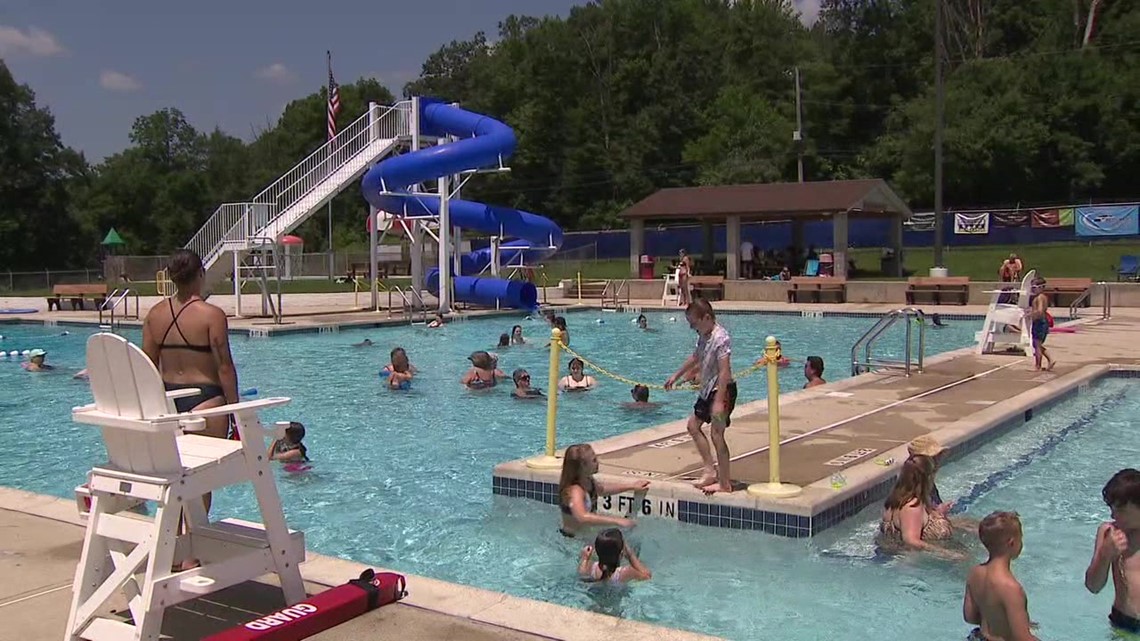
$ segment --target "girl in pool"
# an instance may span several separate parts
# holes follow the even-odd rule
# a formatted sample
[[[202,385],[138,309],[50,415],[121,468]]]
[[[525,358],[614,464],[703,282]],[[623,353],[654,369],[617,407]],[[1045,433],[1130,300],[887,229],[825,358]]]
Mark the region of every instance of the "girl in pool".
[[[578,570],[579,578],[588,582],[623,584],[631,581],[648,580],[652,577],[651,571],[642,563],[633,549],[629,547],[619,529],[612,528],[603,531],[596,537],[594,546],[585,546],[581,553]],[[629,564],[622,566],[622,557],[628,560]],[[592,557],[596,553],[598,561],[592,561]]]
[[[523,336],[523,329],[521,325],[514,325],[512,329],[510,337],[510,345],[519,345],[527,343]]]
[[[270,448],[270,460],[295,463],[302,462],[308,462],[307,449],[303,442],[305,434],[305,428],[303,424],[292,420],[285,431],[285,438],[274,441]]]
[[[633,528],[637,523],[627,518],[597,514],[598,497],[629,492],[646,491],[650,482],[643,480],[622,483],[609,481],[603,482],[594,479],[599,468],[596,455],[590,444],[576,444],[568,447],[564,455],[559,487],[559,504],[561,512],[561,522],[560,533],[570,538],[588,528],[603,526]]]
[[[471,354],[468,358],[473,365],[462,377],[460,383],[471,389],[485,389],[494,387],[500,378],[506,378],[505,373],[498,369],[495,359],[486,351],[478,351]]]
[[[498,348],[503,348],[511,346],[511,337],[506,332],[500,335],[498,344],[497,345]]]
[[[411,383],[414,377],[414,374],[408,361],[406,354],[401,352],[399,355],[394,356],[390,372],[388,376],[388,388],[394,390],[407,390],[411,389]]]
[[[561,332],[561,341],[562,345],[567,346],[569,345],[569,333],[565,317],[559,316],[555,316],[552,322],[552,326],[558,328]],[[551,342],[548,342],[544,347],[549,347]]]
[[[390,351],[390,363],[384,366],[382,372],[390,373],[396,371],[399,363],[409,373],[413,375],[419,372],[414,365],[410,364],[409,358],[403,347],[396,347]]]
[[[580,359],[576,357],[569,362],[569,368],[570,374],[560,379],[557,386],[562,390],[578,392],[592,389],[598,384],[594,377],[584,374],[584,362]]]

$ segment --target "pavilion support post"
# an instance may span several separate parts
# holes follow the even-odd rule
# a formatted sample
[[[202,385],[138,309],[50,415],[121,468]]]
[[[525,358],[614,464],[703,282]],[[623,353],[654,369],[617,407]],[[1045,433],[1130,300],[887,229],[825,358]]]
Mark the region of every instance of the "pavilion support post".
[[[645,252],[645,225],[644,220],[638,219],[634,219],[630,221],[630,278],[638,278],[640,269],[640,256]]]
[[[798,259],[804,254],[805,246],[804,238],[805,234],[805,224],[803,220],[795,219],[792,221],[791,238],[791,244],[796,253],[793,259],[793,263],[788,266],[793,270],[799,270]]]
[[[844,211],[835,214],[833,218],[833,242],[834,276],[837,278],[847,278],[848,234],[848,213]]]
[[[702,238],[703,242],[702,249],[702,258],[703,268],[711,272],[712,268],[715,264],[715,230],[712,221],[707,219],[702,221]]]
[[[740,249],[741,243],[741,215],[729,215],[726,221],[726,269],[725,278],[731,280],[740,279],[741,263]]]
[[[891,275],[898,277],[903,277],[903,221],[901,213],[891,216],[891,221],[889,238],[890,246],[894,253],[896,260],[895,273]]]

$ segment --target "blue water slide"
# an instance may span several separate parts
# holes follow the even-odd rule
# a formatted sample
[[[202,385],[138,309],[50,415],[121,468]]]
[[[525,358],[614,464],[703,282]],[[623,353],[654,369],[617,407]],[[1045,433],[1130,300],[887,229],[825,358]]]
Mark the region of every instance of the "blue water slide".
[[[439,197],[431,195],[409,193],[409,187],[445,176],[476,169],[496,167],[514,152],[516,139],[513,129],[497,120],[437,101],[420,99],[420,127],[423,134],[431,136],[452,135],[461,140],[389,158],[377,164],[364,175],[362,182],[363,195],[372,206],[397,216],[418,217],[436,216],[439,212]],[[563,231],[551,220],[533,213],[462,200],[448,200],[451,225],[488,234],[513,237],[520,239],[500,244],[500,263],[507,264],[521,260],[527,263],[544,259],[554,253],[562,245]],[[532,283],[470,275],[480,273],[490,265],[491,249],[485,248],[460,256],[460,274],[454,278],[455,300],[465,302],[530,309],[538,306],[537,289]],[[425,288],[438,295],[439,269],[431,269],[425,276]]]

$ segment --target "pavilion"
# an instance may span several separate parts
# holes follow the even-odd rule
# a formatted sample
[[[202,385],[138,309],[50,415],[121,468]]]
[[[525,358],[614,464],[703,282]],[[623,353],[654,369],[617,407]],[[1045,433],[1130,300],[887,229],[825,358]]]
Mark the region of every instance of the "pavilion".
[[[804,222],[830,220],[833,224],[833,249],[836,277],[845,278],[847,273],[848,227],[850,219],[887,218],[891,220],[889,238],[884,238],[884,246],[893,248],[896,256],[901,256],[903,222],[911,217],[912,212],[903,200],[881,179],[851,180],[711,186],[662,189],[633,205],[619,215],[630,223],[630,256],[631,274],[637,275],[639,259],[645,248],[645,224],[659,224],[700,222],[704,230],[704,258],[711,264],[714,252],[713,226],[722,223],[726,225],[726,247],[728,255],[725,278],[738,280],[740,272],[741,223],[753,222],[791,222],[793,243],[796,248],[802,247]],[[895,261],[901,277],[902,260]]]

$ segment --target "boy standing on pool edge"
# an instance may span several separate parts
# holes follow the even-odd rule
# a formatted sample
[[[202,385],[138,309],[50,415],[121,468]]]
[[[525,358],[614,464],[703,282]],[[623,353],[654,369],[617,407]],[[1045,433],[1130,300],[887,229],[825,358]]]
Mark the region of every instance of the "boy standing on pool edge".
[[[708,301],[699,297],[686,307],[685,315],[690,327],[699,335],[694,352],[665,383],[665,389],[671,389],[678,380],[683,380],[690,370],[699,367],[701,386],[699,395],[687,424],[687,429],[697,448],[704,466],[702,476],[694,485],[707,493],[732,491],[730,472],[730,455],[725,438],[725,430],[731,423],[731,415],[737,399],[737,384],[733,379],[730,360],[731,350],[731,339],[725,328],[716,321],[715,312]],[[710,423],[710,437],[716,452],[715,462],[702,428],[705,423]]]

